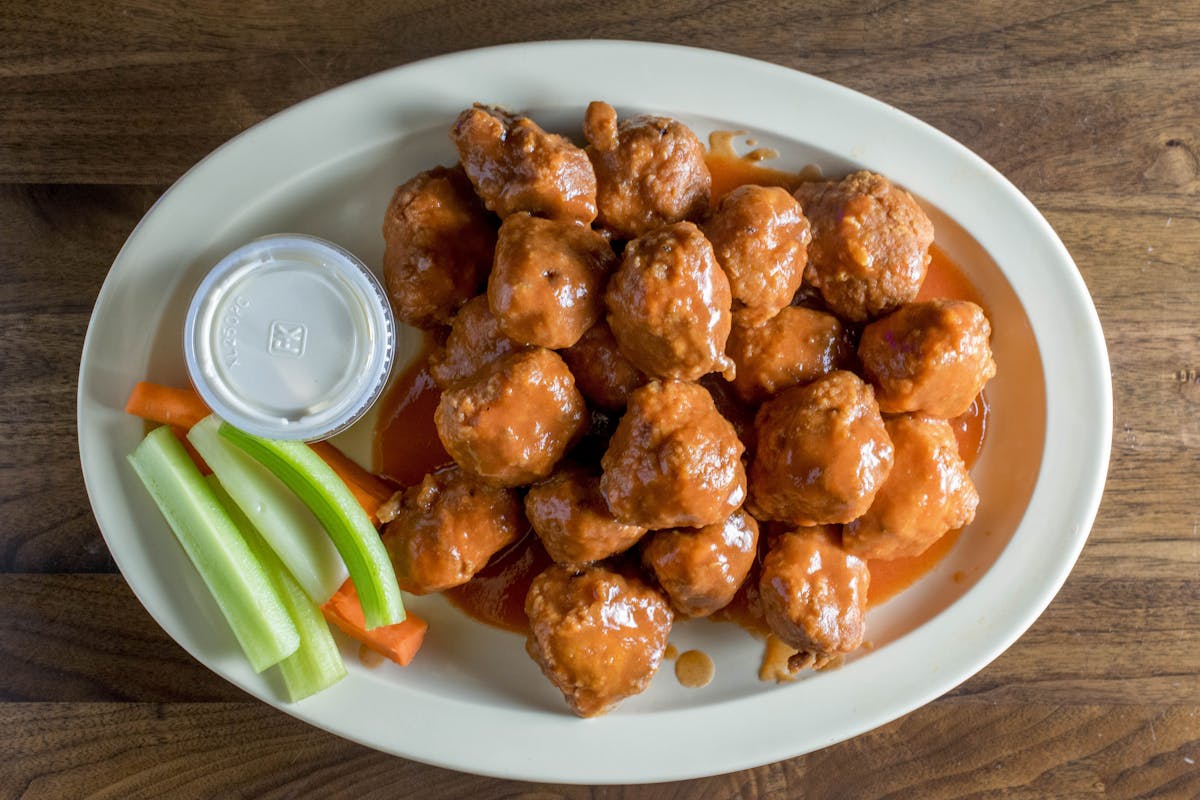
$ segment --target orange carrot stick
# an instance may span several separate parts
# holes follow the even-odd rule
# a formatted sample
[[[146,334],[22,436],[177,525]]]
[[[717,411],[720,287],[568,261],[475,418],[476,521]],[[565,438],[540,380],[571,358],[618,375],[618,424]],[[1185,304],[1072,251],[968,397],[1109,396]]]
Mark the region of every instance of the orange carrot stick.
[[[363,614],[357,592],[352,581],[348,578],[340,588],[322,607],[322,611],[328,621],[336,626],[347,635],[374,651],[404,666],[410,663],[422,644],[428,625],[424,620],[409,612],[403,622],[366,631]]]
[[[134,387],[125,408],[127,413],[158,423],[176,426],[188,429],[211,413],[204,401],[191,389],[179,389],[148,382],[139,382]]]
[[[206,476],[212,473],[211,469],[190,442],[187,438],[187,429],[177,425],[170,425],[172,431],[200,471],[202,475]]]
[[[329,464],[334,471],[342,480],[376,527],[380,524],[377,514],[381,502],[349,479],[334,464]]]
[[[395,493],[396,488],[387,481],[365,469],[329,442],[311,442],[312,449],[349,484],[357,486],[365,492],[376,498],[378,504],[385,502]]]

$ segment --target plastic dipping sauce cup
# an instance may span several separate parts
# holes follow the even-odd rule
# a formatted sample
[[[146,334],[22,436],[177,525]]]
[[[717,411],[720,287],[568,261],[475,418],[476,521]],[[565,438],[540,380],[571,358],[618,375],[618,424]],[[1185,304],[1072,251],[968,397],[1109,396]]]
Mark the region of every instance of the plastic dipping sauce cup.
[[[357,257],[333,243],[305,235],[280,234],[254,240],[225,256],[202,281],[188,309],[184,337],[187,369],[198,392],[218,416],[246,432],[268,438],[313,441],[334,435],[360,418],[378,398],[387,381],[395,347],[395,325],[390,306],[379,281]]]

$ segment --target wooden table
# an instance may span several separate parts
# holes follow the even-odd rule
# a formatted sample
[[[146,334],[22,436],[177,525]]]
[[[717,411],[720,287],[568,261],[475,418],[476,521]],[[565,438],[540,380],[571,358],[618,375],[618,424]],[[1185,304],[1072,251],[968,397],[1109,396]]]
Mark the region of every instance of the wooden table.
[[[1194,2],[871,4],[824,2],[816,12],[785,3],[608,2],[595,4],[398,2],[315,10],[273,2],[79,3],[45,0],[0,4],[0,665],[0,795],[44,798],[169,796],[546,797],[957,797],[1200,796],[1200,324],[1200,7]],[[958,138],[1005,173],[1042,210],[1070,249],[1095,299],[1111,350],[1116,410],[1112,466],[1101,512],[1078,565],[1052,606],[1014,646],[985,670],[936,702],[872,733],[808,756],[723,777],[671,785],[606,789],[509,783],[423,766],[342,741],[252,700],[192,660],[147,615],[117,572],[90,512],[78,465],[74,418],[78,357],[91,308],[110,263],[135,224],[172,180],[217,145],[274,112],[345,81],[428,56],[495,43],[573,37],[652,39],[734,51],[821,75],[896,105]]]

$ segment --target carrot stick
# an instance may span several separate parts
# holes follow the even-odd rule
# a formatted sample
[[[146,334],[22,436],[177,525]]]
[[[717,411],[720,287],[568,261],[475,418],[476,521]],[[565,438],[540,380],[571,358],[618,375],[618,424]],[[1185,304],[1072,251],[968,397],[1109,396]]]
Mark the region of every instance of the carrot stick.
[[[201,397],[191,388],[181,389],[143,381],[135,384],[125,408],[126,412],[153,422],[170,425],[185,432],[198,421],[211,413]],[[376,513],[380,505],[390,498],[395,490],[388,482],[363,468],[327,441],[310,444],[317,453],[339,476],[348,486],[360,504],[377,525],[378,521]],[[183,437],[185,447],[191,447]]]
[[[148,382],[139,382],[134,387],[125,408],[127,413],[161,424],[177,426],[188,429],[201,419],[211,413],[201,398],[192,389],[179,389]]]
[[[377,513],[379,508],[382,503],[366,491],[346,477],[337,466],[326,461],[326,462],[346,485],[376,527],[380,525]]]
[[[404,666],[409,665],[422,643],[429,624],[409,611],[404,622],[366,630],[363,614],[357,592],[352,581],[348,578],[340,588],[322,607],[322,611],[328,621],[336,626],[347,635],[374,651]]]
[[[389,482],[365,469],[329,442],[311,442],[312,449],[348,483],[358,487],[375,498],[380,505],[390,498],[397,490]]]
[[[211,469],[190,442],[187,438],[187,429],[177,425],[171,425],[172,432],[181,443],[187,453],[198,468],[202,475],[206,476],[212,473]]]

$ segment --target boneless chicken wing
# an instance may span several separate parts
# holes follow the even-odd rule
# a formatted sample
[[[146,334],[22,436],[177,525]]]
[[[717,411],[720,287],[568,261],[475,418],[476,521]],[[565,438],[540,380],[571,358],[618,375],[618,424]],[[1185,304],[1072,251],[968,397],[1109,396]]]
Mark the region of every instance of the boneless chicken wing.
[[[403,491],[394,517],[386,526],[382,538],[393,563],[400,588],[416,595],[437,591],[466,583],[497,552],[517,539],[527,528],[517,495],[512,490],[488,485],[455,465],[425,476],[422,482]]]
[[[870,578],[865,561],[845,551],[837,541],[836,531],[823,528],[809,528],[783,534],[777,538],[763,561],[759,582],[759,596],[768,626],[779,639],[799,652],[788,662],[793,671],[805,665],[819,666],[840,655],[852,652],[862,644]]]
[[[454,388],[442,394],[434,416],[437,433],[448,453],[460,466],[488,482],[503,486],[519,486],[548,476],[565,453],[583,433],[587,421],[585,401],[576,389],[570,372],[557,353],[543,348],[528,348],[504,356]]]
[[[685,220],[697,220],[707,211],[711,193],[711,175],[706,163],[704,146],[687,125],[665,117],[641,115],[618,122],[616,111],[609,104],[597,101],[590,104],[585,112],[584,133],[588,143],[587,152],[594,165],[597,184],[598,225],[619,239],[632,239],[662,226]]]
[[[944,420],[916,415],[903,415],[886,419],[885,426],[896,451],[893,467],[866,513],[845,526],[842,538],[847,550],[863,558],[890,559],[919,555],[950,530],[962,527],[973,520],[979,497],[957,447],[957,442],[950,424]]]
[[[910,304],[865,328],[858,349],[864,375],[874,385],[879,406],[886,413],[919,412],[938,417],[949,418],[965,413],[984,386],[997,372],[990,347],[990,325],[981,308],[973,303],[959,300],[934,300]]]
[[[501,109],[477,105],[460,113],[450,133],[467,176],[487,208],[502,217],[518,212],[527,212],[537,216],[590,224],[596,215],[596,176],[587,154],[563,136],[546,132],[528,117],[511,114]]]
[[[569,465],[558,469],[551,477],[531,487],[526,495],[525,508],[531,524],[550,557],[557,563],[569,566],[581,566],[624,552],[636,543],[646,532],[645,528],[620,522],[612,515],[600,490],[600,477],[578,465]]]
[[[620,521],[650,529],[677,527],[697,527],[718,523],[739,507],[745,497],[746,477],[740,458],[744,449],[732,425],[717,411],[710,394],[698,384],[679,381],[651,382],[635,391],[601,461],[604,470],[600,486],[611,511]]]
[[[424,328],[434,328],[448,322],[462,304],[482,290],[491,266],[496,236],[495,224],[475,195],[462,170],[438,167],[417,175],[397,188],[386,212],[383,228],[385,242],[384,275],[387,292],[397,317],[408,324]]]
[[[452,320],[449,333],[444,344],[430,355],[430,375],[440,388],[448,389],[471,377],[484,367],[513,350],[520,349],[521,345],[504,335],[496,318],[491,312],[485,295],[479,295],[464,304]]]
[[[679,613],[691,617],[707,616],[729,604],[745,579],[755,559],[758,537],[758,526],[754,519],[740,509],[719,523],[699,528],[679,528],[657,531],[651,534],[642,550],[643,563],[651,570]]]
[[[763,404],[756,418],[757,447],[751,467],[749,509],[759,519],[784,521],[803,526],[849,522],[866,511],[893,464],[893,446],[887,434],[870,386],[851,372],[837,370],[805,386],[792,387]]]
[[[488,301],[505,334],[516,341],[554,349],[570,347],[599,319],[603,311],[603,289],[616,258],[607,239],[590,228],[573,223],[537,218],[518,212],[507,217],[500,228],[493,268],[488,281]]]
[[[850,334],[842,323],[833,315],[798,306],[787,306],[767,321],[752,327],[734,323],[726,351],[735,364],[736,374],[731,386],[744,403],[759,403],[788,387],[808,383],[828,373],[849,367],[853,363],[854,350]]]
[[[694,380],[709,372],[730,370],[731,363],[724,353],[731,325],[729,282],[716,261],[710,243],[693,223],[681,222],[652,232],[628,244],[619,267],[609,283],[605,299],[608,312],[607,321],[623,353],[639,369],[651,377]]]
[[[934,234],[932,222],[912,197],[880,174],[860,170],[839,181],[803,183],[795,194],[813,228],[806,279],[818,289],[827,306],[842,318],[854,322],[867,321],[887,313],[916,297],[927,271]]]
[[[535,578],[526,597],[525,609],[531,626],[525,649],[562,694],[573,711],[583,718],[603,714],[624,699],[644,691],[663,659],[673,618],[667,599],[639,579],[596,566],[577,571],[554,564]]]
[[[609,411],[618,411],[624,409],[632,392],[648,380],[645,374],[631,363],[622,352],[607,323],[602,319],[583,334],[576,344],[562,351],[561,355],[572,371],[578,387],[588,401],[598,408]]]
[[[733,299],[732,310],[735,324],[750,326],[762,324],[787,306],[801,285],[807,262],[807,250],[811,237],[810,226],[798,202],[784,188],[746,185],[737,188],[722,197],[713,213],[703,226],[703,231],[712,244],[718,261],[729,279]]]

